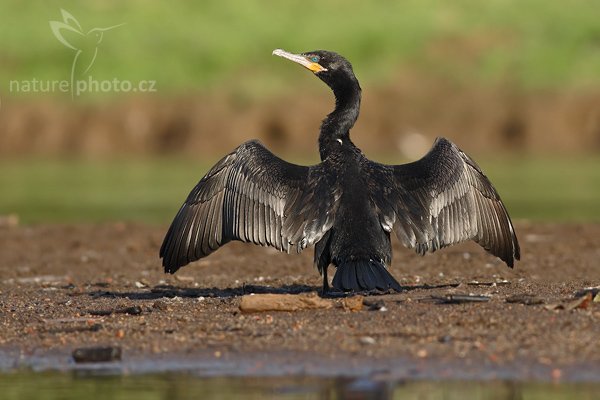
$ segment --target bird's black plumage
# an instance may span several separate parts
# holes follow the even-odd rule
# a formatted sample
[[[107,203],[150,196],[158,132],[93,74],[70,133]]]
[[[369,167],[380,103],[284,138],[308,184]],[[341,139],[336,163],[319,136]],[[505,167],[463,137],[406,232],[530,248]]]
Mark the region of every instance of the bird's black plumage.
[[[519,244],[507,212],[495,189],[474,161],[450,141],[440,137],[426,156],[418,161],[402,165],[385,165],[368,160],[350,140],[349,132],[359,115],[361,90],[350,63],[338,54],[321,50],[296,55],[277,49],[274,54],[290,59],[310,69],[333,90],[336,101],[335,109],[323,120],[319,138],[320,163],[312,166],[298,166],[278,158],[257,141],[246,142],[218,162],[197,184],[175,217],[166,235],[160,251],[165,271],[173,273],[186,264],[206,256],[231,240],[238,240],[276,248],[282,251],[300,251],[315,244],[315,264],[323,276],[323,291],[328,291],[327,267],[332,263],[338,268],[332,282],[335,289],[345,291],[402,289],[387,269],[392,259],[390,234],[393,230],[403,244],[421,254],[467,240],[473,240],[511,267],[520,256]]]

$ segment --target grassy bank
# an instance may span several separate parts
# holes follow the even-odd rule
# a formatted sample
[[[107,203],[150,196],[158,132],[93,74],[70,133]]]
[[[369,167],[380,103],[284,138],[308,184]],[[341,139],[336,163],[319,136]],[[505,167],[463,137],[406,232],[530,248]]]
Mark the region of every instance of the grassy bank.
[[[105,33],[92,68],[86,73],[97,79],[155,80],[161,92],[218,87],[252,71],[254,90],[268,92],[275,86],[282,87],[294,71],[283,63],[270,59],[270,50],[280,47],[298,51],[320,48],[334,49],[348,56],[365,82],[380,80],[403,69],[415,69],[457,80],[483,83],[509,82],[535,87],[585,86],[600,84],[600,50],[597,11],[600,7],[599,0],[578,0],[568,3],[526,0],[440,2],[435,0],[391,2],[333,1],[308,0],[284,2],[253,0],[243,2],[214,0],[179,3],[150,2],[50,1],[27,2],[9,0],[3,2],[0,20],[0,88],[7,89],[9,80],[60,80],[68,78],[75,51],[61,44],[50,29],[49,21],[62,21],[61,9],[65,9],[76,18],[85,34],[91,29],[124,24]],[[92,50],[97,46],[80,36],[77,44]]]

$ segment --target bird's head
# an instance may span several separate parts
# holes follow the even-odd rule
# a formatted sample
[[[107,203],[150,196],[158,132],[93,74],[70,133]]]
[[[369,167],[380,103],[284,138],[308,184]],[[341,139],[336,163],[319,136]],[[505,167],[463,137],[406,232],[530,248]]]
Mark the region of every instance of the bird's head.
[[[318,77],[334,90],[344,87],[349,83],[358,85],[357,81],[350,62],[340,55],[331,51],[321,50],[317,50],[296,54],[290,53],[281,49],[277,49],[271,54],[282,57],[297,63],[303,66],[314,73]]]

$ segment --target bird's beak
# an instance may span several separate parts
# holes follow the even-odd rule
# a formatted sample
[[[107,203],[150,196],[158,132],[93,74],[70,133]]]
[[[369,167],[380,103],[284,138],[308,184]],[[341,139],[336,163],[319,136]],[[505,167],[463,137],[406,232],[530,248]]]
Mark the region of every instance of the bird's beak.
[[[302,55],[290,53],[281,49],[277,49],[272,52],[273,56],[274,55],[282,57],[297,63],[303,66],[308,69],[314,73],[326,71],[328,70],[319,64],[315,62],[309,60],[309,59]]]

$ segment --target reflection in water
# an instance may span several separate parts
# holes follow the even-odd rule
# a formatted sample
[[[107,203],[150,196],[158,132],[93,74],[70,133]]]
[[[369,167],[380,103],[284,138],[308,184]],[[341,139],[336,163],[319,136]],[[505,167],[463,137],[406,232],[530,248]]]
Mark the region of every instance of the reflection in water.
[[[477,382],[469,381],[422,381],[394,382],[364,378],[351,378],[325,379],[312,377],[264,378],[208,378],[198,377],[191,373],[173,373],[142,375],[105,375],[79,372],[63,373],[50,372],[46,373],[20,372],[0,375],[0,398],[4,400],[113,399],[121,400],[142,399],[155,400],[252,399],[416,399],[424,400],[483,399],[544,399],[551,400],[576,398],[582,400],[595,398],[600,392],[600,384],[573,384],[527,383],[492,381]]]

